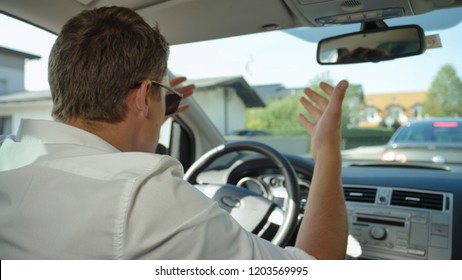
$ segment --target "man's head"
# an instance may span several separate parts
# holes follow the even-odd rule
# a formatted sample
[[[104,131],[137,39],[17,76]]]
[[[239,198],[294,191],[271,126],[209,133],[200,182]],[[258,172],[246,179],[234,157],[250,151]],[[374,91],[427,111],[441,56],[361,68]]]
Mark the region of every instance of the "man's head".
[[[52,49],[49,61],[49,80],[53,101],[53,109],[52,114],[56,120],[67,121],[77,119],[90,122],[95,121],[111,123],[117,123],[124,120],[127,110],[126,98],[130,91],[132,86],[144,80],[152,80],[161,81],[166,73],[168,54],[168,44],[165,39],[160,33],[157,27],[152,28],[136,13],[130,9],[119,7],[105,7],[97,9],[85,11],[72,18],[65,24]]]

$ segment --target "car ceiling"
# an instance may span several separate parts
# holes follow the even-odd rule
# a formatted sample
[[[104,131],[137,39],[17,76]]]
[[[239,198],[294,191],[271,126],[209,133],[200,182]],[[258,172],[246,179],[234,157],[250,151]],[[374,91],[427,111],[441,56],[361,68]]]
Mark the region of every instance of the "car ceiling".
[[[55,33],[59,33],[62,25],[70,18],[82,10],[105,6],[115,5],[128,7],[138,12],[150,24],[158,23],[162,32],[171,44],[178,44],[253,33],[276,29],[285,29],[304,26],[313,27],[323,25],[318,22],[320,18],[341,15],[355,15],[354,18],[369,11],[379,11],[389,7],[399,7],[404,15],[409,15],[425,13],[435,9],[462,6],[462,0],[390,0],[384,1],[368,0],[224,0],[80,0],[0,0],[0,11]],[[311,40],[319,40],[316,36]]]

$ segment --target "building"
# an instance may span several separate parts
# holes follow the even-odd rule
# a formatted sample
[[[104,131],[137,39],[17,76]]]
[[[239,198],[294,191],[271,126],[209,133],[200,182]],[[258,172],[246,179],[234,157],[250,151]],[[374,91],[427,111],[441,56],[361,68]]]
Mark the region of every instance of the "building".
[[[14,117],[17,113],[16,109],[9,106],[13,103],[6,102],[9,100],[14,102],[11,98],[18,92],[24,92],[25,90],[24,82],[25,76],[24,74],[25,60],[36,59],[40,59],[40,57],[38,56],[6,48],[0,46],[0,135],[12,133],[18,125]],[[5,102],[9,103],[7,106]]]
[[[364,107],[361,113],[360,127],[368,127],[387,126],[389,127],[397,124],[401,125],[411,120],[423,118],[422,111],[423,105],[426,99],[427,92],[406,92],[404,93],[394,93],[372,94],[365,94],[364,103]]]
[[[245,108],[264,107],[265,104],[256,92],[247,82],[242,76],[237,77],[228,77],[194,80],[188,82],[196,84],[196,90],[193,96],[195,100],[199,103],[207,115],[223,135],[227,135],[238,130],[242,130],[246,128],[245,112]]]
[[[51,94],[49,90],[45,91],[21,92],[0,96],[0,118],[4,124],[3,131],[0,131],[0,134],[8,134],[16,132],[22,118],[37,119],[47,119],[51,120],[51,111],[52,107]],[[5,124],[9,123],[9,125]]]
[[[253,86],[253,88],[257,93],[259,96],[265,103],[266,104],[271,101],[274,100],[282,99],[283,98],[301,93],[303,93],[304,88],[286,88],[283,84],[277,83],[279,84],[270,84]]]
[[[244,112],[246,108],[255,107],[264,107],[264,103],[255,92],[242,77],[229,77],[223,78],[188,81],[196,84],[196,91],[193,96],[199,103],[205,112],[220,131],[224,134],[228,134],[233,131],[245,129],[246,125]],[[22,118],[43,119],[51,119],[52,100],[50,90],[46,91],[28,92],[26,91],[0,96],[0,118],[5,123],[3,131],[0,131],[0,134],[8,134],[16,131]]]
[[[0,95],[17,92],[25,91],[24,82],[24,74],[25,60],[36,59],[40,59],[40,57],[35,55],[30,54],[14,50],[5,48],[0,46]]]

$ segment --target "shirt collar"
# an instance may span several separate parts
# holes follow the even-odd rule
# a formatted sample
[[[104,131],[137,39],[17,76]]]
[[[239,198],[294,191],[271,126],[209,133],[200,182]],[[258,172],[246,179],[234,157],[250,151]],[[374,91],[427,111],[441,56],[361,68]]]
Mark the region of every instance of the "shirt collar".
[[[90,147],[109,152],[121,152],[119,150],[101,138],[91,133],[79,128],[59,122],[55,121],[42,120],[22,119],[18,132],[15,137],[15,141],[20,142],[40,142],[46,144],[59,144],[64,143]]]

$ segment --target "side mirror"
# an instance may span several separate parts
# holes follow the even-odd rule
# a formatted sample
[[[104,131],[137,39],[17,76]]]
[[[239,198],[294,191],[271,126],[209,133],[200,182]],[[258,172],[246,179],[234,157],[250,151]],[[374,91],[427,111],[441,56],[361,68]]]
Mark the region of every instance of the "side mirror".
[[[396,27],[385,27],[357,32],[325,39],[321,40],[318,45],[317,54],[317,59],[318,63],[323,65],[330,64],[341,64],[371,62],[376,62],[421,54],[426,50],[425,36],[422,27],[415,25],[407,25]]]

